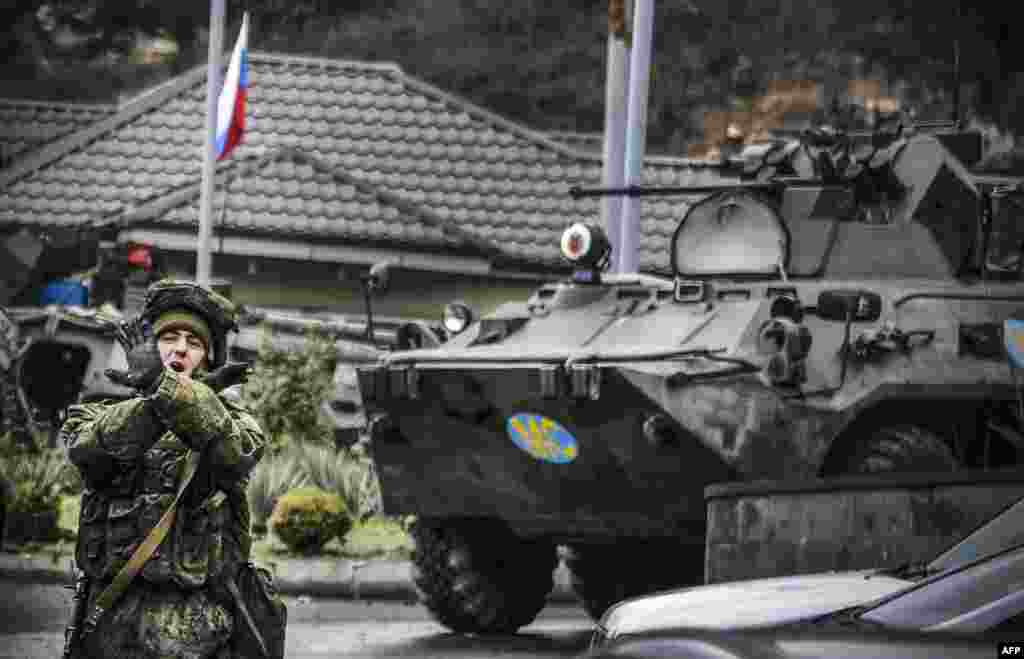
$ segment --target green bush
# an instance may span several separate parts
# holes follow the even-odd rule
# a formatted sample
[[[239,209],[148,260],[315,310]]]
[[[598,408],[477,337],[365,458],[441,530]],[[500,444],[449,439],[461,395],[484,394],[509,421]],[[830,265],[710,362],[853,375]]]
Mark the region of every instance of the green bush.
[[[368,559],[375,558],[409,560],[412,556],[414,544],[409,532],[400,520],[382,517],[372,517],[358,523],[349,533],[344,548],[344,555],[350,558]]]
[[[359,452],[351,449],[336,449],[325,445],[297,445],[293,449],[294,454],[300,457],[305,472],[308,476],[311,485],[328,492],[335,493],[342,497],[353,516],[360,521],[380,512],[379,487],[371,460]]]
[[[336,537],[343,541],[354,524],[343,499],[337,494],[329,493],[314,487],[304,487],[289,492],[278,499],[270,519],[270,526],[285,545],[294,552],[308,555],[318,552],[326,544]]]
[[[257,533],[265,532],[270,517],[279,497],[290,491],[309,484],[309,479],[299,456],[290,453],[266,456],[253,468],[247,488],[253,528]]]
[[[326,426],[319,413],[319,407],[333,385],[333,374],[336,362],[336,350],[332,339],[311,329],[307,334],[303,350],[275,349],[268,340],[262,343],[252,374],[242,389],[243,400],[257,417],[268,437],[270,454],[280,453],[289,443],[323,443],[333,438],[333,429]]]
[[[333,445],[333,428],[329,427],[318,410],[333,388],[333,375],[337,360],[335,343],[329,336],[311,329],[301,349],[277,349],[267,340],[263,341],[250,378],[242,389],[243,401],[257,417],[268,439],[268,451],[253,472],[249,487],[250,504],[254,528],[258,530],[265,525],[278,497],[292,488],[307,484],[340,496],[355,519],[365,519],[380,510],[379,486],[370,460],[360,451],[351,449],[336,450]]]
[[[0,440],[0,474],[2,472],[13,489],[6,510],[37,513],[54,512],[59,510],[60,499],[69,470],[75,470],[67,461],[63,449],[47,449],[33,450],[15,445],[6,439]]]
[[[84,488],[84,484],[79,471],[70,461],[66,459],[66,455],[63,450],[56,449],[61,455],[63,464],[59,472],[59,481],[58,483],[60,494],[68,496],[77,496],[81,494]]]
[[[278,498],[289,491],[307,485],[341,497],[354,520],[365,520],[380,511],[379,486],[370,460],[356,451],[335,449],[327,446],[296,443],[285,448],[279,453],[267,456],[253,469],[248,486],[248,493],[253,526],[257,532],[264,531]]]

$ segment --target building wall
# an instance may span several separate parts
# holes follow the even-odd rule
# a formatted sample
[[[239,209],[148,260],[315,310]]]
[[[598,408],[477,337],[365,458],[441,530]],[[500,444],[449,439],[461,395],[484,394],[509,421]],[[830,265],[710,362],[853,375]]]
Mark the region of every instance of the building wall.
[[[228,255],[213,255],[212,276],[230,281],[233,300],[250,305],[327,311],[346,314],[363,314],[365,309],[360,275],[366,272],[366,266],[292,261],[282,259],[256,258]],[[392,269],[389,291],[375,296],[373,302],[374,313],[383,316],[439,318],[444,305],[456,299],[465,302],[481,313],[485,313],[505,302],[526,299],[542,280],[505,279],[402,269]],[[175,276],[193,278],[195,271],[195,254],[186,252],[164,252],[166,267]]]

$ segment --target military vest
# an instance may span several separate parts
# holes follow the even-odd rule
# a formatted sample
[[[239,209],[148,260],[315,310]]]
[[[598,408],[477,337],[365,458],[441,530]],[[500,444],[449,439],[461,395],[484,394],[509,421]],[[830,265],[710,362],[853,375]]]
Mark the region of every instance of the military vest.
[[[120,570],[158,522],[174,500],[185,467],[188,447],[169,430],[136,458],[119,462],[110,482],[101,491],[90,488],[83,492],[76,559],[80,567],[90,576],[102,580],[111,578]],[[140,576],[147,581],[158,584],[174,583],[183,588],[199,588],[220,574],[224,567],[224,536],[226,519],[230,519],[225,504],[226,494],[206,485],[202,466],[187,495],[178,506],[175,520],[168,535],[144,567]]]

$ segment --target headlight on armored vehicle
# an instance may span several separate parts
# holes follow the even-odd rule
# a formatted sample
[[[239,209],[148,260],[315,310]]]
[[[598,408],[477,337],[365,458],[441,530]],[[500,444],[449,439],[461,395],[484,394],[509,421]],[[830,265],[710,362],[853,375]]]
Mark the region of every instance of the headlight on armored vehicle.
[[[576,265],[588,268],[600,267],[607,258],[610,252],[610,243],[603,230],[598,225],[579,223],[571,225],[563,234],[560,243],[563,256]]]
[[[771,355],[783,353],[790,359],[798,361],[804,359],[810,351],[812,340],[809,330],[802,325],[786,318],[779,317],[766,321],[762,325],[759,335],[758,348],[762,354]]]
[[[461,333],[473,323],[474,318],[474,314],[471,307],[464,303],[460,302],[454,302],[445,306],[443,314],[443,324],[446,330],[453,335]]]
[[[812,340],[809,330],[801,324],[783,316],[779,316],[763,322],[758,335],[758,351],[762,354],[769,356],[769,360],[764,369],[764,375],[771,384],[785,386],[798,385],[806,380],[806,370],[804,362],[810,351]]]

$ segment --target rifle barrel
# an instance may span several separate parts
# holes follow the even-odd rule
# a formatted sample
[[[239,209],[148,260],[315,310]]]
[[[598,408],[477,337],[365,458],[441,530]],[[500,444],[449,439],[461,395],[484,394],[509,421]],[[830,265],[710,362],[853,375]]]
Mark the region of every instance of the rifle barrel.
[[[65,641],[61,659],[73,659],[82,656],[81,646],[85,629],[85,622],[88,605],[88,593],[90,586],[90,578],[79,568],[74,568],[75,576],[73,589],[74,593],[72,598],[73,610],[65,630]]]
[[[780,185],[777,183],[759,182],[761,183],[731,184],[726,184],[702,186],[632,186],[608,188],[575,186],[569,189],[569,194],[575,199],[617,195],[634,197],[655,196],[700,195],[732,190],[768,190],[775,189]]]
[[[822,181],[818,179],[792,177],[794,178],[779,178],[767,181],[697,186],[631,186],[607,188],[603,187],[596,187],[574,186],[569,189],[569,195],[575,199],[587,197],[595,197],[616,195],[629,196],[660,196],[703,195],[726,191],[741,190],[775,190],[787,186],[814,186],[827,185]]]

